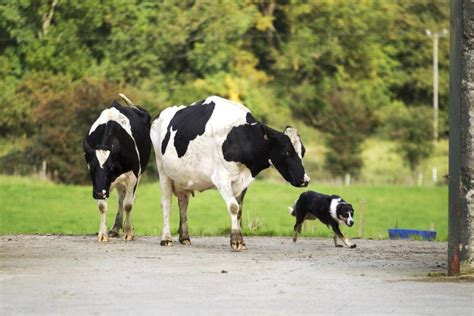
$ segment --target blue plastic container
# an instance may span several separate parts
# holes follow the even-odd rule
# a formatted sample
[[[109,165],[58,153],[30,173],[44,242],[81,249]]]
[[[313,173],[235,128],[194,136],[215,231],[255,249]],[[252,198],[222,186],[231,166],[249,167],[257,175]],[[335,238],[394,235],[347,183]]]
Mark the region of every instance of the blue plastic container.
[[[434,240],[436,237],[436,231],[419,230],[407,229],[388,229],[389,238],[392,239],[413,239]]]

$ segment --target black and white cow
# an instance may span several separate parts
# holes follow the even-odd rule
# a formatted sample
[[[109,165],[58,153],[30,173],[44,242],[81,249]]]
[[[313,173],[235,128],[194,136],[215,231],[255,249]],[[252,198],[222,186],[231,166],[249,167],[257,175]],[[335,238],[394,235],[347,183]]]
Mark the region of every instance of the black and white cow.
[[[122,106],[115,100],[110,108],[104,110],[93,124],[83,142],[83,147],[93,186],[92,198],[97,199],[100,216],[100,221],[98,237],[98,241],[108,241],[108,237],[118,237],[123,221],[123,213],[125,209],[125,240],[133,240],[134,236],[131,221],[131,211],[135,196],[136,188],[149,160],[151,148],[151,141],[149,137],[151,118],[148,112],[144,109],[134,106],[128,98],[121,94],[120,95],[130,106]],[[107,234],[106,220],[107,200],[110,192],[116,187],[119,195],[118,209],[114,225],[111,231]]]
[[[183,244],[190,244],[187,221],[187,208],[190,196],[195,190],[200,191],[217,188],[225,202],[231,219],[231,248],[238,250],[245,249],[240,226],[241,209],[244,195],[248,186],[261,171],[273,165],[288,182],[297,187],[307,186],[310,180],[305,171],[302,161],[305,149],[295,128],[288,127],[282,133],[256,121],[245,106],[216,96],[212,96],[188,106],[175,106],[167,108],[153,121],[150,134],[155,152],[162,194],[163,226],[161,245],[172,245],[172,240],[169,223],[172,193],[178,197],[180,216],[179,241]]]

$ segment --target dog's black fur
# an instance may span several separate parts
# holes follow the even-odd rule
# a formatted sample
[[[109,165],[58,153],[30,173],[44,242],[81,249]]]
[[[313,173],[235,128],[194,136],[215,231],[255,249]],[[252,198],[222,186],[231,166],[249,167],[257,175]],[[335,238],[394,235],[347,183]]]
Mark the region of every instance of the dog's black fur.
[[[300,195],[299,199],[296,202],[291,214],[296,217],[296,223],[294,227],[294,236],[293,241],[296,242],[298,233],[301,233],[301,230],[304,220],[313,220],[318,219],[323,223],[331,227],[334,232],[334,242],[336,247],[343,247],[337,243],[337,238],[340,238],[345,245],[351,248],[355,248],[357,244],[353,244],[346,238],[345,238],[339,228],[340,223],[344,223],[348,226],[352,226],[354,223],[353,218],[354,210],[351,204],[347,203],[343,199],[336,195],[327,195],[311,191],[306,191]],[[335,211],[331,215],[331,204],[334,200]]]

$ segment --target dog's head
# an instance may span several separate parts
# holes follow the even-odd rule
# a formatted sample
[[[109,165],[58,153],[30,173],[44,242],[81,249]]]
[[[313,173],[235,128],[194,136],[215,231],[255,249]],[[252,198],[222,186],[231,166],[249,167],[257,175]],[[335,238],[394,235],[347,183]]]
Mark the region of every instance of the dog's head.
[[[353,216],[354,214],[354,210],[351,204],[343,202],[337,205],[336,210],[336,215],[339,220],[344,222],[349,227],[353,226],[354,222]]]

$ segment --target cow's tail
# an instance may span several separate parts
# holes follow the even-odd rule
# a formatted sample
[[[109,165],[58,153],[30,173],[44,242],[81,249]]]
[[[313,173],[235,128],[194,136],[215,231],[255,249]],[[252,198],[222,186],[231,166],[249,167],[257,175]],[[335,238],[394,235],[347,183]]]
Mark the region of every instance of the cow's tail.
[[[135,107],[135,105],[125,94],[121,93],[118,94],[120,98],[122,98],[128,106],[132,106]]]

